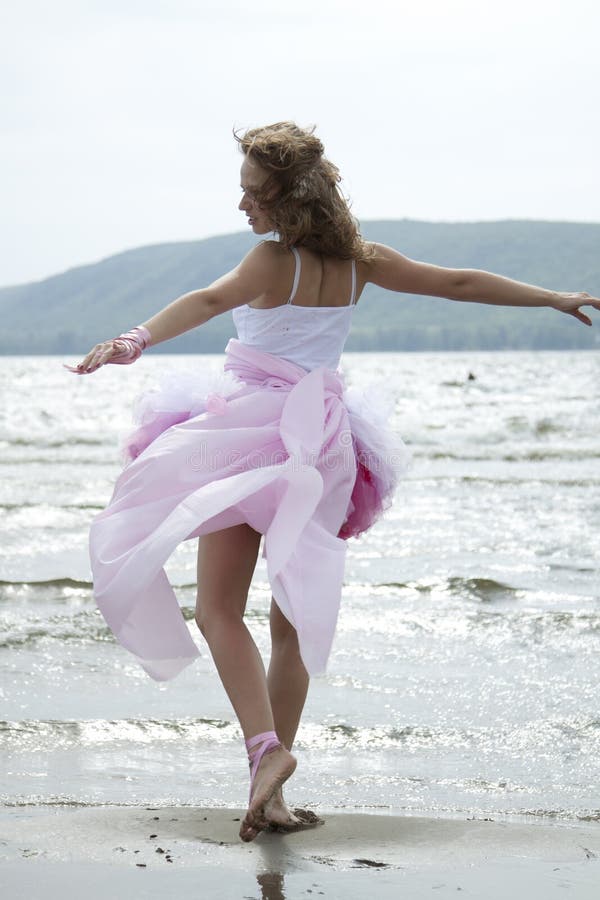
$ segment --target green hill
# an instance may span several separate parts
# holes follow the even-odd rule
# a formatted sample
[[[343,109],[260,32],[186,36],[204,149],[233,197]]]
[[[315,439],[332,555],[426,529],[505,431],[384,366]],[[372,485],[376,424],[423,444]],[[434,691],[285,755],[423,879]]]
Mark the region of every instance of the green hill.
[[[39,282],[0,289],[0,313],[5,326],[0,335],[0,353],[80,354],[98,341],[117,334],[146,319],[180,294],[207,284],[234,266],[258,239],[245,232],[196,241],[147,246],[114,255],[98,263],[78,267]],[[600,296],[600,224],[523,221],[448,223],[401,220],[362,222],[364,237],[392,246],[409,257],[455,268],[480,268],[545,287],[563,290],[584,290]],[[553,310],[519,309],[452,302],[443,299],[390,293],[371,285],[364,291],[355,314],[353,328],[346,350],[434,350],[591,348],[600,344],[600,320],[592,330]],[[228,338],[236,333],[229,312],[200,327],[156,348],[153,352],[221,352]]]

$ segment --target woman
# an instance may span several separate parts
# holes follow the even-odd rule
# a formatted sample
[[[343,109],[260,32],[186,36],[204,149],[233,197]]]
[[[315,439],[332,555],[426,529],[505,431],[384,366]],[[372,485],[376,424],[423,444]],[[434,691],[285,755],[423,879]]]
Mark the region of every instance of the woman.
[[[206,639],[247,741],[251,770],[250,801],[239,835],[248,842],[267,826],[293,827],[303,824],[284,804],[281,787],[297,766],[291,751],[308,689],[309,675],[324,670],[334,632],[342,583],[346,537],[366,531],[389,504],[404,461],[381,421],[378,429],[352,403],[338,366],[353,309],[367,282],[390,290],[492,304],[551,307],[592,325],[582,306],[600,307],[600,300],[585,294],[550,291],[477,270],[456,270],[413,261],[388,247],[363,241],[339,189],[339,171],[323,156],[323,146],[312,131],[285,121],[237,136],[243,154],[240,207],[255,235],[276,234],[279,240],[259,243],[236,268],[207,287],[185,294],[131,332],[96,345],[72,372],[90,373],[107,363],[132,363],[147,346],[166,341],[231,309],[240,339],[229,341],[221,392],[177,404],[160,394],[129,443],[130,461],[118,479],[111,503],[92,523],[90,547],[96,601],[119,640],[155,679],[172,678],[198,655],[162,566],[179,542],[198,536],[198,591],[196,621]],[[262,535],[272,593],[270,616],[272,651],[268,674],[242,618]]]

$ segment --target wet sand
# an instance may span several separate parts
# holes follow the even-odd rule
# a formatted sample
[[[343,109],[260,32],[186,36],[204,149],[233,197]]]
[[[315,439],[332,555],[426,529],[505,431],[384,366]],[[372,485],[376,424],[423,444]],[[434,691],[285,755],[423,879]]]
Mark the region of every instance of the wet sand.
[[[326,823],[317,828],[292,834],[264,833],[247,845],[237,838],[242,810],[225,809],[104,807],[46,807],[3,807],[0,819],[0,887],[5,898],[62,898],[66,889],[89,900],[112,898],[200,897],[233,900],[294,900],[301,897],[362,898],[377,890],[378,898],[407,897],[485,897],[490,900],[516,896],[530,900],[569,896],[582,900],[597,898],[600,881],[600,825],[594,822],[572,825],[407,817],[321,811]]]

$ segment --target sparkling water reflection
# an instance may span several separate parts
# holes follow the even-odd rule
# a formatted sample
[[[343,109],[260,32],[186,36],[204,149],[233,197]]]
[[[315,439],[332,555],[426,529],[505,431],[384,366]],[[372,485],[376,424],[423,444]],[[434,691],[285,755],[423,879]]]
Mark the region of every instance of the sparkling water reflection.
[[[394,423],[414,452],[414,465],[384,519],[363,539],[350,541],[342,611],[328,674],[314,680],[297,746],[299,762],[290,802],[317,808],[383,808],[411,814],[529,815],[594,820],[600,818],[597,772],[600,759],[600,719],[596,700],[599,675],[600,592],[598,586],[600,499],[600,415],[597,399],[600,365],[594,353],[467,353],[459,354],[349,354],[344,358],[348,380],[360,388],[379,378],[395,402]],[[220,363],[222,358],[148,356],[131,368],[107,367],[88,379],[69,376],[58,357],[0,358],[2,552],[0,594],[3,722],[0,726],[1,795],[4,803],[137,804],[239,806],[246,794],[246,767],[239,730],[194,622],[195,545],[183,544],[166,566],[189,626],[203,652],[201,658],[172,683],[155,684],[115,642],[92,601],[86,535],[91,517],[106,504],[120,466],[118,443],[128,428],[133,397],[167,367],[195,370]],[[268,653],[268,586],[264,562],[258,560],[247,617],[261,651]]]

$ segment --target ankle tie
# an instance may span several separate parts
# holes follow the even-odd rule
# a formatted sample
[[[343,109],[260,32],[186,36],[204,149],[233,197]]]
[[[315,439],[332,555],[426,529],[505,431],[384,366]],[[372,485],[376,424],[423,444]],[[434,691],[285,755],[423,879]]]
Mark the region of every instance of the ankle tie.
[[[253,785],[257,771],[264,755],[281,747],[282,745],[274,731],[259,734],[245,741],[250,767],[250,798],[252,797]]]

